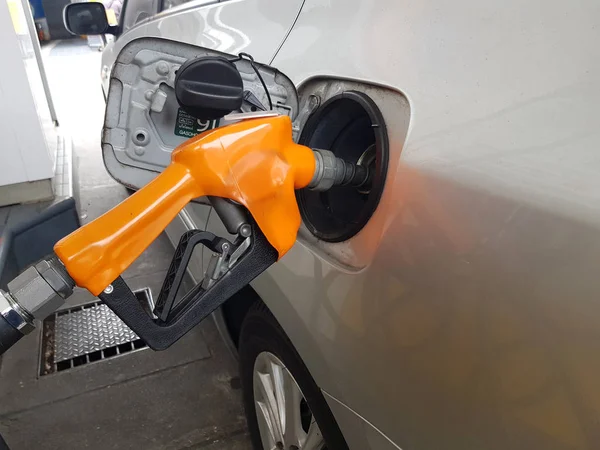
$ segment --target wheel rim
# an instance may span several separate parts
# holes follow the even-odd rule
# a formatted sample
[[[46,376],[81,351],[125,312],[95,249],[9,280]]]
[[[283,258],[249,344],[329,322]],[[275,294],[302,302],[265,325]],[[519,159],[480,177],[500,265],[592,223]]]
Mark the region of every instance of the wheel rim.
[[[267,450],[324,450],[326,447],[320,430],[296,381],[282,361],[270,352],[261,352],[255,360],[253,376],[253,386],[256,412],[263,448]]]

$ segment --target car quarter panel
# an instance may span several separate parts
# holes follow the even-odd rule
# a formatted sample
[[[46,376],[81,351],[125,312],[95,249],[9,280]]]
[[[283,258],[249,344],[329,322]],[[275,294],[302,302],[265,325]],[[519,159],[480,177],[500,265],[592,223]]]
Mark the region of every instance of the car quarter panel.
[[[304,236],[286,256],[253,284],[293,341],[320,387],[369,421],[402,448],[488,449],[523,448],[567,449],[592,447],[599,441],[600,378],[600,287],[594,269],[600,259],[600,191],[598,158],[600,49],[600,5],[592,0],[571,3],[558,1],[444,1],[307,0],[295,26],[272,63],[301,86],[314,77],[334,76],[377,83],[402,92],[410,105],[410,126],[407,138],[391,138],[390,170],[381,203],[367,227],[344,246],[345,253],[366,252],[372,256],[364,267],[348,268],[334,258],[319,250]],[[389,130],[402,126],[404,114],[383,113]]]

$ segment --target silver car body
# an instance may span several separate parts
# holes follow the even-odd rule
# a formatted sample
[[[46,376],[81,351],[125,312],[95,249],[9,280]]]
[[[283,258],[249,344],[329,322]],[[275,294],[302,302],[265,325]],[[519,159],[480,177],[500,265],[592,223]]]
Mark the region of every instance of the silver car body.
[[[138,36],[159,36],[233,53],[244,51],[278,68],[295,81],[301,100],[317,90],[327,96],[350,85],[368,91],[384,115],[390,139],[390,164],[382,200],[367,226],[351,240],[336,244],[319,243],[303,228],[294,249],[251,285],[278,319],[324,393],[351,449],[593,449],[600,441],[600,282],[596,270],[600,257],[600,113],[600,3],[592,0],[421,1],[391,0],[240,0],[220,3],[198,0],[165,12],[130,29],[107,49],[102,62],[108,69],[122,46]],[[207,205],[188,206],[168,231],[175,241],[186,225],[222,232],[222,226]]]

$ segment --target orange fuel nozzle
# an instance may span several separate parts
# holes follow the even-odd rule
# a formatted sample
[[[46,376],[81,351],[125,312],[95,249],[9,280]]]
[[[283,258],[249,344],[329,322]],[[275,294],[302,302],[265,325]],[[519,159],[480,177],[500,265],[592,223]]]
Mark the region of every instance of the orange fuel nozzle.
[[[293,143],[291,120],[286,116],[264,118],[247,120],[206,132],[183,143],[173,151],[171,164],[151,182],[120,204],[97,219],[79,229],[57,243],[53,249],[79,287],[87,288],[93,295],[98,295],[130,265],[159,235],[187,203],[195,198],[207,195],[232,199],[246,207],[271,245],[283,256],[294,244],[301,221],[294,190],[308,186],[315,173],[315,157],[311,148]]]

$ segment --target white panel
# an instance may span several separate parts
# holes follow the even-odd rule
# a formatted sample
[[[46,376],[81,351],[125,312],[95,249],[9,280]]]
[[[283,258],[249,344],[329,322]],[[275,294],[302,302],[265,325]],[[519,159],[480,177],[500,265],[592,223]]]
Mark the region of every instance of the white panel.
[[[0,132],[3,140],[2,151],[0,155],[0,185],[51,178],[53,174],[53,164],[46,143],[30,87],[26,66],[27,62],[23,57],[20,46],[26,44],[26,40],[18,37],[28,34],[27,26],[21,15],[22,13],[21,4],[12,0],[9,7],[8,2],[0,1],[0,52],[3,58],[3,67],[11,69],[0,71]]]

